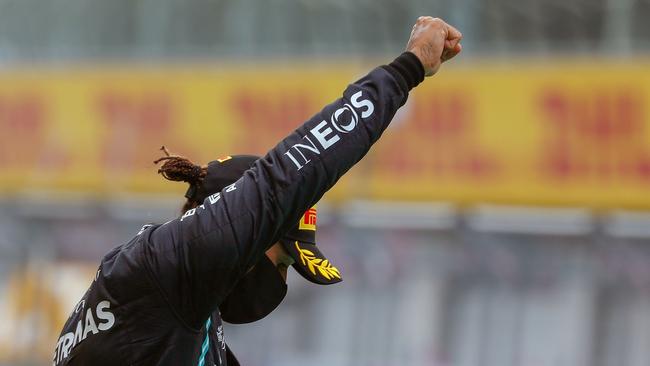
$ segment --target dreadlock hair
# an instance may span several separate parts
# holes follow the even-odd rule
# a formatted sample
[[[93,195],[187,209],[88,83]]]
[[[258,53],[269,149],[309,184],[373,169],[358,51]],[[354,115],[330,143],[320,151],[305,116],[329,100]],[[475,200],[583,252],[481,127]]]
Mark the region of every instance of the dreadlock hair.
[[[180,181],[189,183],[191,185],[201,185],[207,173],[207,166],[196,165],[188,159],[184,157],[176,155],[171,155],[164,145],[160,149],[167,155],[154,161],[154,165],[163,162],[162,166],[158,169],[158,173],[168,180],[173,181]],[[195,207],[199,204],[193,200],[188,198],[182,209],[185,212],[190,209]]]

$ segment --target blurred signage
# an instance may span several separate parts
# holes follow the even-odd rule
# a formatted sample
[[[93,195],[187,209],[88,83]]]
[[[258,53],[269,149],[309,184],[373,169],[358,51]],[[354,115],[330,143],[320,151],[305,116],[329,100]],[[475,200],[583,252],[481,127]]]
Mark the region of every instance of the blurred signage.
[[[334,201],[355,198],[401,200],[444,200],[467,204],[483,202],[561,205],[584,205],[596,208],[650,208],[650,72],[650,62],[602,63],[565,61],[548,67],[524,62],[508,65],[472,64],[443,69],[440,75],[418,87],[378,145],[327,197]],[[279,65],[261,69],[243,66],[193,66],[146,69],[130,68],[94,68],[78,70],[5,71],[0,74],[0,189],[5,195],[32,190],[85,192],[104,197],[124,192],[149,193],[184,193],[184,186],[162,180],[151,161],[162,155],[158,148],[164,144],[173,152],[203,163],[231,153],[263,153],[332,99],[337,97],[360,70],[347,64],[323,68]]]
[[[0,360],[0,364],[25,364],[25,360],[35,361],[51,360],[60,331],[68,316],[68,312],[75,307],[76,303],[87,288],[95,273],[97,264],[77,263],[52,263],[44,262],[18,268],[11,272],[5,272],[0,278],[0,289],[4,295],[0,299]]]

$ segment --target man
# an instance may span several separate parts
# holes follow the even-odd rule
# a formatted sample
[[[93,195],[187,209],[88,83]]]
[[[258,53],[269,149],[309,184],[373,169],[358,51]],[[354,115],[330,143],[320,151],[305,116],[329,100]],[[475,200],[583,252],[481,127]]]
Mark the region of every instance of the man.
[[[397,109],[405,103],[409,92],[427,76],[435,74],[442,63],[461,52],[461,33],[438,18],[420,17],[414,26],[405,52],[388,65],[378,67],[346,89],[342,97],[326,107],[287,137],[260,159],[235,157],[200,167],[178,157],[166,157],[160,171],[167,178],[189,182],[187,210],[181,217],[161,225],[146,225],[131,241],[112,250],[102,260],[93,282],[71,314],[55,346],[53,365],[239,365],[224,341],[221,319],[237,322],[255,321],[266,315],[278,305],[286,292],[286,268],[293,263],[310,277],[333,283],[341,279],[337,269],[323,264],[325,258],[304,247],[315,244],[313,237],[301,236],[299,220],[345,172],[363,157],[389,124]],[[238,179],[227,174],[243,171]],[[311,268],[317,261],[324,270]],[[224,179],[237,181],[226,185]],[[234,163],[242,165],[227,170]]]

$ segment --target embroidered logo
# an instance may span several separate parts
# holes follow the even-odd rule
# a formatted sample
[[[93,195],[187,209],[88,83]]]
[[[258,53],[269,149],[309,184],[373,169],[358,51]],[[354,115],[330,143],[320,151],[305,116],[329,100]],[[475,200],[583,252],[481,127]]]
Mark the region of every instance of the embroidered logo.
[[[307,266],[312,274],[316,275],[316,270],[324,277],[329,280],[332,278],[336,278],[341,279],[340,273],[338,269],[331,264],[327,259],[316,258],[315,254],[311,250],[304,249],[299,246],[298,241],[296,241],[295,246],[299,253],[302,264]]]

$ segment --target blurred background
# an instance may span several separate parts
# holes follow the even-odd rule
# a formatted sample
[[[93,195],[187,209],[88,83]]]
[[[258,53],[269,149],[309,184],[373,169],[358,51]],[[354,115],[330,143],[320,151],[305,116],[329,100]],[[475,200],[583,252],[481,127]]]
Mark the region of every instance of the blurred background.
[[[343,366],[648,366],[650,360],[650,0],[275,0],[264,2],[249,0],[0,0],[0,365],[50,365],[60,327],[89,284],[102,255],[135,235],[143,224],[165,221],[178,215],[186,186],[164,181],[153,164],[163,143],[172,151],[202,163],[232,153],[262,153],[340,93],[349,82],[400,54],[418,15],[441,16],[464,32],[464,54],[414,91],[381,141],[321,202],[318,243],[343,273],[344,283],[324,288],[305,282],[291,271],[288,298],[271,316],[253,325],[227,327],[225,337],[244,366],[338,365]]]

